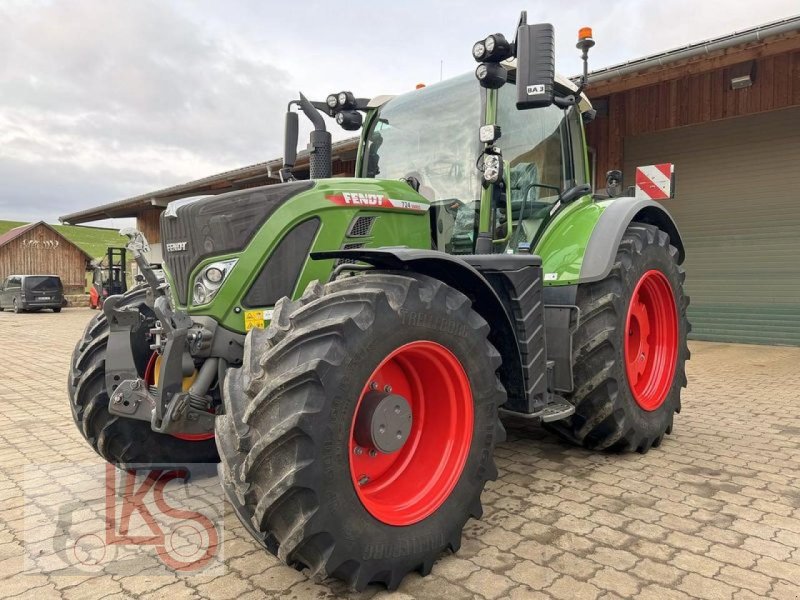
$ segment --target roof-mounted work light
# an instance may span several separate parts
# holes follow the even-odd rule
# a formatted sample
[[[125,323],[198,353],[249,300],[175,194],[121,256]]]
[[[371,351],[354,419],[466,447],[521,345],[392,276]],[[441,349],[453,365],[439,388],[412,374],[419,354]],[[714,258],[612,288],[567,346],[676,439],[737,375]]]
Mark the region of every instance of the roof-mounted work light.
[[[477,41],[473,46],[472,53],[475,60],[479,62],[500,62],[512,56],[513,52],[511,45],[501,33],[488,35],[484,40]]]

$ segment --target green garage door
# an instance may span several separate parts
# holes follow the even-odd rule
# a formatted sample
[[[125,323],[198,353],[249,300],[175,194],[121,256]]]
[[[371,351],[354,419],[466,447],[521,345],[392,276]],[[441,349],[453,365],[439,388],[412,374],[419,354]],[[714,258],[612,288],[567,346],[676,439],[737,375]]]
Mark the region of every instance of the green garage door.
[[[693,326],[692,338],[705,340],[800,345],[800,107],[633,137],[625,138],[625,180],[632,182],[635,166],[672,161],[676,166],[676,197],[664,203],[678,223],[686,248],[687,290],[691,298],[689,315]]]

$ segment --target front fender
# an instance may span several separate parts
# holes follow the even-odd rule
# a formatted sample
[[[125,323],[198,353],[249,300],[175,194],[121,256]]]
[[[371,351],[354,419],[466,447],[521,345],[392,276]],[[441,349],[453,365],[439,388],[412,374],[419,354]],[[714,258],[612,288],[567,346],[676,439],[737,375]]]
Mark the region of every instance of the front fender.
[[[509,401],[505,406],[515,408],[520,400],[527,397],[521,357],[513,324],[504,304],[490,283],[480,272],[461,257],[431,250],[395,247],[374,249],[358,249],[312,252],[310,256],[315,260],[342,258],[363,262],[380,269],[416,272],[436,278],[465,294],[472,301],[474,309],[486,320],[490,327],[489,339],[501,355],[503,361],[500,370],[500,378],[508,393]]]

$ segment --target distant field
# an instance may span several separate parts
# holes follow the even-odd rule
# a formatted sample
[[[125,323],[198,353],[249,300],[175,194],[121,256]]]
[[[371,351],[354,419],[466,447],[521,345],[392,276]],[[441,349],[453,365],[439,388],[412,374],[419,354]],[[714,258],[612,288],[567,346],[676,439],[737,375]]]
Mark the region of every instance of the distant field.
[[[104,228],[66,225],[52,225],[55,229],[94,258],[100,258],[105,255],[108,246],[125,246],[128,239],[118,234],[116,230]],[[0,220],[0,235],[11,229],[27,223],[21,222]]]

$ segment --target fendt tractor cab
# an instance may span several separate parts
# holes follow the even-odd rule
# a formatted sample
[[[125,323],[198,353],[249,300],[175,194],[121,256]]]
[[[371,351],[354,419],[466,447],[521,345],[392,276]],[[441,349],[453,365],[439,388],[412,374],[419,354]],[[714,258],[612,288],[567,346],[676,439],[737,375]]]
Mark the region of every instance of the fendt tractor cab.
[[[269,552],[318,579],[333,575],[358,590],[375,581],[394,589],[410,570],[427,574],[442,551],[458,549],[465,521],[482,516],[480,497],[486,481],[497,476],[492,449],[506,437],[500,414],[538,421],[565,440],[588,448],[646,452],[670,433],[685,379],[688,298],[683,294],[683,243],[673,220],[661,204],[640,196],[616,196],[621,174],[612,172],[608,194],[592,194],[584,131],[595,113],[584,93],[587,50],[594,44],[589,30],[581,30],[585,74],[577,83],[555,76],[553,26],[526,23],[524,12],[512,41],[497,33],[473,45],[477,83],[470,74],[395,97],[361,99],[346,91],[314,103],[302,95],[288,106],[283,183],[169,205],[160,221],[167,282],[158,279],[143,256],[148,242],[134,232],[129,247],[148,283],[108,299],[76,346],[69,385],[73,415],[81,432],[100,455],[115,465],[217,461],[227,494],[243,524]],[[331,178],[331,138],[323,114],[361,135],[355,178]],[[309,180],[294,180],[299,110],[311,120]],[[672,168],[659,164],[655,185],[668,197]]]

